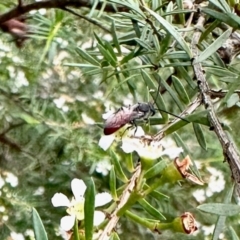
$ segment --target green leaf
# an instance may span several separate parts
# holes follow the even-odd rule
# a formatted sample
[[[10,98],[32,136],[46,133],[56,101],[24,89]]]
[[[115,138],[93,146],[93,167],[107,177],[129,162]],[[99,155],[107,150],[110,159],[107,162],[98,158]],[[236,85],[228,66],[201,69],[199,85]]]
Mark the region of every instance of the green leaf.
[[[32,208],[32,218],[34,231],[35,237],[36,240],[48,240],[47,234],[41,219],[36,209],[34,208]]]
[[[237,93],[233,93],[229,98],[227,101],[227,107],[229,108],[233,106],[238,102],[239,102],[239,95]]]
[[[120,240],[120,239],[117,233],[115,232],[116,231],[112,232],[109,240]]]
[[[205,60],[218,50],[226,41],[231,34],[232,33],[232,29],[229,29],[226,31],[220,36],[208,47],[195,59],[194,63],[198,63],[203,61]]]
[[[100,66],[100,61],[98,61],[95,59],[85,51],[80,48],[77,48],[76,50],[79,55],[85,60],[95,66]]]
[[[116,200],[117,202],[118,198],[116,188],[116,176],[113,164],[110,171],[109,183],[111,194],[115,202]]]
[[[110,154],[112,163],[114,165],[114,169],[116,170],[117,177],[122,181],[125,183],[129,182],[128,181],[127,177],[126,176],[123,171],[123,170],[119,162],[118,156],[116,155],[114,151],[110,150]]]
[[[118,51],[118,53],[121,55],[122,54],[120,45],[118,39],[115,26],[115,21],[112,21],[111,30],[111,31],[113,38],[113,43]]]
[[[219,236],[223,230],[225,225],[226,217],[227,216],[219,216],[214,229],[212,240],[218,240],[219,238]],[[231,200],[233,194],[234,188],[234,184],[231,184],[233,185],[229,188],[227,193],[224,198],[224,203],[228,203],[232,201]]]
[[[76,217],[75,220],[73,231],[73,240],[80,240],[79,232],[78,225],[78,221]]]
[[[207,74],[212,74],[221,78],[225,78],[223,77],[229,78],[229,77],[233,78],[237,78],[238,76],[237,74],[232,72],[225,68],[222,68],[218,66],[214,66],[208,67],[208,66],[204,68]]]
[[[134,2],[132,1],[131,3],[125,2],[127,1],[117,0],[110,0],[108,1],[114,3],[125,6],[139,14],[139,15],[145,19],[146,17],[139,7],[140,6],[136,3],[138,2]]]
[[[179,97],[182,101],[184,104],[188,105],[190,102],[190,100],[186,91],[180,80],[177,77],[173,76],[172,75],[172,79],[173,85]]]
[[[163,58],[166,59],[179,59],[190,60],[188,54],[187,56],[186,52],[182,51],[174,51],[172,52],[168,52],[163,55]]]
[[[208,37],[209,37],[209,33],[211,37],[213,31],[220,23],[220,21],[218,20],[216,20],[214,21],[210,24],[209,25],[202,33],[200,37],[199,42],[200,43]]]
[[[159,111],[163,110],[166,111],[166,109],[164,101],[162,97],[158,92],[158,87],[156,87],[152,80],[152,79],[149,75],[145,70],[141,70],[142,75],[143,79],[150,90],[154,90],[155,91],[150,91],[150,93],[153,99],[155,99],[156,104],[159,110]],[[161,113],[163,120],[163,121],[167,122],[168,120],[168,114],[164,112],[159,112]]]
[[[210,4],[211,3],[224,12],[231,12],[231,10],[229,6],[225,0],[209,0]]]
[[[170,34],[179,44],[185,51],[188,55],[191,60],[192,57],[192,53],[188,45],[184,40],[182,37],[175,29],[171,24],[159,15],[150,9],[146,7],[143,7],[164,27],[166,31],[170,33]]]
[[[94,218],[95,200],[95,187],[93,179],[92,178],[86,183],[87,187],[85,195],[84,209],[84,213],[85,231],[85,239],[88,240],[92,240],[93,238],[93,222]]]
[[[232,20],[231,16],[230,16],[226,13],[222,13],[218,11],[213,10],[208,8],[201,8],[201,11],[205,13],[222,22],[223,22],[236,29],[239,27],[239,23],[236,23],[238,22]]]
[[[202,129],[200,125],[196,123],[193,123],[193,126],[196,137],[200,146],[205,150],[207,150],[206,140],[205,139]]]
[[[147,179],[151,178],[157,175],[159,175],[160,176],[163,169],[168,165],[168,161],[166,160],[162,160],[149,169],[148,170],[145,174],[144,177]]]
[[[197,87],[197,86],[196,82],[194,82],[189,73],[183,66],[177,66],[176,71],[178,71],[180,74],[182,79],[185,80],[192,89],[196,89]]]
[[[106,50],[102,45],[98,44],[97,45],[97,46],[99,50],[106,60],[114,67],[116,67],[117,62],[116,61],[113,56],[109,53],[110,52]]]
[[[177,135],[176,131],[174,134],[173,132],[173,137],[178,147],[182,147],[182,148],[184,151],[184,155],[189,155],[190,153],[188,146],[187,146],[179,135],[178,133]]]
[[[172,98],[180,110],[182,111],[184,110],[184,106],[182,104],[179,100],[179,99],[176,94],[167,83],[166,81],[159,81],[160,78],[161,80],[161,75],[159,73],[155,73],[154,71],[153,75],[156,80],[165,88]]]
[[[26,122],[27,123],[31,125],[35,125],[40,124],[40,121],[39,121],[33,117],[28,114],[22,112],[17,116]]]
[[[231,240],[239,240],[239,238],[235,230],[234,230],[232,226],[230,226],[229,229],[231,233],[232,237]]]
[[[166,200],[164,201],[169,200],[170,197],[158,191],[155,190],[151,192],[150,195],[158,201]]]
[[[232,204],[216,203],[209,203],[207,204],[203,204],[197,207],[200,210],[204,212],[210,213],[218,215],[227,216],[233,216],[240,213],[240,206]]]
[[[160,212],[160,211],[155,208],[144,199],[140,199],[139,201],[138,199],[139,204],[151,215],[157,219],[160,220],[166,220],[166,219]]]

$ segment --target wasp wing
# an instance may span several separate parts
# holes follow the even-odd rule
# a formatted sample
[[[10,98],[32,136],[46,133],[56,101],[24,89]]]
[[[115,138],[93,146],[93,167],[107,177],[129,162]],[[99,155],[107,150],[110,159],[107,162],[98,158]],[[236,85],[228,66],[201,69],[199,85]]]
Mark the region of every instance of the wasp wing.
[[[121,108],[116,112],[108,117],[106,120],[104,128],[104,134],[107,135],[113,134],[115,132],[121,128],[128,123],[132,123],[135,119],[141,118],[142,114],[141,112],[137,112],[132,108]]]

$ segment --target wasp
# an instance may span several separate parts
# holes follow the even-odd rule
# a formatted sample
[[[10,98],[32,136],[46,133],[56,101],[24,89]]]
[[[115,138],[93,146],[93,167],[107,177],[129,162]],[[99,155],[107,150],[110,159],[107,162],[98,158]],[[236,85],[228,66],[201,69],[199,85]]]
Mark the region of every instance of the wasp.
[[[104,129],[104,134],[107,135],[113,134],[115,132],[120,129],[127,124],[130,124],[135,126],[136,128],[136,120],[141,119],[148,121],[149,117],[153,116],[156,112],[155,111],[154,106],[152,103],[148,103],[142,102],[144,103],[138,103],[128,107],[129,108],[123,108],[123,107],[119,109],[114,113],[107,118],[105,122]]]

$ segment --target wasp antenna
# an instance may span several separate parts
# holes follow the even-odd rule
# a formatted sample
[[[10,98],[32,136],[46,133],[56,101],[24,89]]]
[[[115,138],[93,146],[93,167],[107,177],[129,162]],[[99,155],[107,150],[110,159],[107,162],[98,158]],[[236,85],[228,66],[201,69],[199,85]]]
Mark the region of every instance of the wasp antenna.
[[[156,108],[155,110],[158,110],[166,113],[180,119],[186,122],[190,123],[191,122],[186,119],[174,114],[169,112],[165,110]]]

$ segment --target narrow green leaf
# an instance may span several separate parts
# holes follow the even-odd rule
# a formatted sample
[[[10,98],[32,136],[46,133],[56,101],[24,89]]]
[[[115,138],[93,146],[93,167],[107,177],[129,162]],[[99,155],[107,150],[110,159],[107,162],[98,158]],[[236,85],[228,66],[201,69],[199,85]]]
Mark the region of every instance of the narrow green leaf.
[[[226,12],[226,8],[225,10],[223,5],[222,5],[220,0],[209,0],[210,4],[211,3],[224,12]],[[231,11],[230,9],[229,13]],[[229,5],[228,8],[229,10]]]
[[[134,31],[135,31],[137,37],[140,38],[141,36],[141,31],[139,27],[138,22],[137,20],[131,18],[132,23]]]
[[[172,75],[172,79],[173,85],[179,97],[182,101],[184,104],[188,105],[190,102],[190,100],[186,91],[180,80],[177,77],[173,76]]]
[[[104,47],[104,45],[103,41],[99,38],[97,33],[94,32],[94,36],[96,39],[98,43],[99,44]]]
[[[240,206],[232,204],[216,203],[209,203],[207,204],[203,204],[197,207],[200,210],[204,212],[210,213],[218,215],[227,216],[233,216],[240,213]]]
[[[116,231],[112,232],[109,240],[120,240],[120,239],[117,233],[115,232]]]
[[[218,240],[219,238],[219,236],[223,230],[225,225],[226,217],[227,216],[219,216],[216,224],[214,230],[212,240]],[[231,199],[233,194],[234,188],[234,184],[231,184],[233,185],[229,188],[227,193],[224,198],[224,203],[230,203],[231,201]]]
[[[34,208],[32,208],[32,218],[34,231],[35,237],[36,240],[48,240],[47,234],[41,219],[36,209]]]
[[[220,23],[220,22],[219,20],[215,20],[210,24],[209,25],[202,33],[200,37],[199,42],[200,43],[208,37],[211,36],[211,35],[213,31]]]
[[[182,10],[177,9],[179,10],[169,11],[171,12],[166,12],[160,16],[164,17],[168,15],[184,14],[189,13],[196,12],[196,10],[186,10],[180,9]]]
[[[113,48],[111,44],[107,41],[105,43],[105,47],[106,49],[112,57],[113,58],[115,62],[117,62],[117,58],[116,53],[115,53]]]
[[[218,66],[214,66],[208,67],[208,66],[204,68],[207,74],[212,74],[214,75],[222,78],[225,77],[237,78],[239,76],[236,73],[232,72],[225,68],[222,68]]]
[[[207,150],[206,140],[205,139],[202,129],[200,125],[196,123],[193,123],[193,126],[196,137],[200,146],[205,150]]]
[[[178,8],[180,11],[183,10],[183,1],[181,0],[176,0],[176,5],[177,3]],[[183,13],[179,13],[180,24],[181,23],[183,25],[185,25],[185,21],[184,14]]]
[[[125,6],[139,14],[139,15],[145,19],[146,17],[142,11],[140,9],[137,3],[138,2],[134,2],[132,1],[131,3],[125,2],[127,1],[117,0],[110,0],[108,1],[114,3]]]
[[[112,56],[102,45],[98,44],[97,45],[97,46],[99,50],[106,60],[114,67],[116,67],[117,62],[116,61]]]
[[[118,178],[125,183],[129,181],[128,180],[124,173],[119,161],[118,157],[115,153],[114,151],[110,150],[110,154],[112,163],[114,166],[115,171],[116,169],[116,173]]]
[[[156,87],[152,80],[152,79],[149,75],[145,70],[142,70],[141,72],[143,79],[150,90],[154,90],[149,92],[154,100],[155,99],[156,104],[158,108],[160,111],[162,110],[166,111],[166,107],[164,101],[162,97],[158,92],[158,87]],[[167,122],[168,120],[168,114],[164,112],[160,112],[164,121]]]
[[[92,178],[91,177],[89,181],[87,181],[87,187],[85,195],[84,210],[84,214],[85,232],[85,239],[88,240],[92,240],[93,238],[93,222],[94,218],[95,200],[95,186],[94,182]]]
[[[155,190],[151,192],[150,195],[154,198],[159,201],[162,201],[164,199],[165,200],[169,200],[170,198],[170,197],[158,191]]]
[[[175,38],[175,39],[179,44],[186,52],[191,60],[192,57],[192,53],[188,45],[184,40],[182,37],[175,29],[171,24],[159,15],[150,9],[146,7],[144,7],[158,22],[164,27],[166,31],[170,33],[171,36]]]
[[[156,80],[166,89],[176,104],[181,111],[185,110],[184,109],[184,106],[182,104],[179,100],[176,94],[167,83],[166,81],[158,81],[160,77],[161,80],[161,76],[158,73],[154,72],[153,75]]]
[[[75,220],[73,231],[73,240],[80,240],[79,232],[78,229],[79,231],[78,226],[78,221],[76,217]]]
[[[26,122],[27,123],[31,125],[35,125],[40,124],[40,121],[39,121],[30,115],[23,112],[22,112],[17,116]]]
[[[174,134],[173,132],[173,137],[178,147],[182,147],[182,148],[184,151],[184,155],[189,155],[190,153],[188,146],[187,146],[179,135],[178,133],[177,135],[176,131]]]
[[[112,21],[111,30],[112,35],[113,39],[113,43],[116,48],[117,49],[119,54],[122,55],[121,47],[118,40],[116,29],[115,25],[115,21]]]
[[[239,102],[239,95],[237,93],[233,93],[229,98],[227,101],[227,107],[229,108],[233,106],[237,103]]]
[[[95,66],[100,66],[100,61],[98,61],[95,59],[85,51],[80,48],[77,48],[76,50],[79,55],[85,60]]]
[[[144,177],[147,179],[151,178],[157,175],[159,175],[159,177],[160,177],[162,170],[168,165],[168,161],[166,160],[162,160],[149,169],[148,170],[145,174]]]
[[[236,29],[239,27],[239,23],[236,23],[238,22],[232,20],[231,16],[230,16],[226,13],[222,13],[218,11],[213,10],[208,8],[201,8],[201,10],[202,12],[207,14],[220,21],[223,22]]]
[[[240,85],[240,83],[238,82],[230,84],[229,83],[228,90],[228,91],[223,100],[223,103],[227,103],[227,102],[236,89],[238,89],[238,88]]]
[[[208,120],[207,116],[208,110],[205,110],[198,113],[196,113],[186,116],[184,116],[184,120],[185,119],[188,121],[181,120],[174,123],[169,126],[164,132],[165,135],[168,135],[174,132],[183,127],[191,122],[199,123],[203,125],[210,126],[209,120]]]
[[[173,9],[173,3],[174,2],[170,1],[167,6],[166,11],[167,12],[171,12]],[[173,16],[171,15],[167,15],[166,17],[167,23],[168,21],[171,25],[172,24]]]
[[[150,45],[147,44],[146,41],[144,41],[140,39],[137,38],[135,39],[138,44],[142,47],[148,50],[152,50],[152,46],[151,48]]]
[[[182,66],[177,66],[176,71],[180,73],[182,79],[185,80],[192,89],[196,89],[197,87],[196,81],[195,83],[193,80],[186,69]]]
[[[118,198],[116,188],[116,176],[114,168],[114,165],[112,165],[110,172],[109,183],[111,194],[115,202],[116,200],[117,202]]]
[[[172,41],[171,42],[172,37],[171,39],[171,34],[167,32],[166,36],[164,38],[161,42],[160,48],[161,46],[160,52],[160,56],[166,53],[168,50]]]
[[[229,228],[232,236],[231,240],[239,240],[239,237],[236,232],[231,225]]]
[[[139,201],[138,199],[139,204],[151,215],[157,219],[160,220],[166,220],[166,218],[161,214],[159,210],[156,209],[144,199],[140,199]]]
[[[231,34],[232,33],[232,29],[229,29],[226,31],[220,36],[207,48],[198,56],[194,62],[194,63],[198,63],[203,61],[205,60],[219,49],[226,41]]]
[[[173,52],[168,52],[163,55],[163,58],[166,59],[179,59],[190,60],[188,54],[187,56],[186,52],[182,51],[175,51]]]

